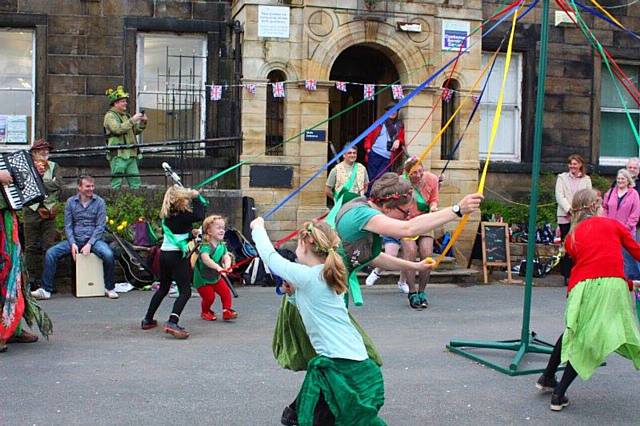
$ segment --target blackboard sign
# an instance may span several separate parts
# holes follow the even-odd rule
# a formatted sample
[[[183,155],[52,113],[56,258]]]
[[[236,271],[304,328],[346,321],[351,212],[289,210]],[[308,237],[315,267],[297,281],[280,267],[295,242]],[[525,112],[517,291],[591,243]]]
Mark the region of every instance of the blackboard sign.
[[[484,282],[488,283],[488,267],[493,266],[502,266],[507,268],[508,278],[510,282],[512,280],[511,273],[510,248],[509,243],[509,229],[508,224],[504,223],[488,222],[481,222],[482,249],[483,261]]]
[[[250,168],[250,180],[249,185],[253,188],[292,188],[293,172],[293,168],[289,166],[273,165],[252,165]]]

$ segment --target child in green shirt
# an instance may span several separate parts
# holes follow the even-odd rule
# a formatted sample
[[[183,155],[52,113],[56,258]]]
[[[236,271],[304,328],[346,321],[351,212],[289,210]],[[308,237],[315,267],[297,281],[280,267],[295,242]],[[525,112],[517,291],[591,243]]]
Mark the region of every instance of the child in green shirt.
[[[232,296],[224,277],[231,264],[231,257],[224,244],[225,224],[225,219],[218,215],[210,215],[203,221],[203,242],[198,249],[198,258],[194,267],[193,285],[201,296],[201,319],[214,322],[217,318],[211,308],[215,300],[216,292],[220,297],[223,309],[223,320],[227,321],[236,318],[237,314],[232,308]]]

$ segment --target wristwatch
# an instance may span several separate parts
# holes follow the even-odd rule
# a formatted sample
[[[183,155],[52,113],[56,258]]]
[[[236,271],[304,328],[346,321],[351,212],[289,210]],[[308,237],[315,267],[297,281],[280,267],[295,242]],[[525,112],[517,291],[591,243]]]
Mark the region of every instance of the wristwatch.
[[[459,217],[463,217],[463,215],[461,211],[460,207],[458,204],[454,204],[452,207],[452,211]]]

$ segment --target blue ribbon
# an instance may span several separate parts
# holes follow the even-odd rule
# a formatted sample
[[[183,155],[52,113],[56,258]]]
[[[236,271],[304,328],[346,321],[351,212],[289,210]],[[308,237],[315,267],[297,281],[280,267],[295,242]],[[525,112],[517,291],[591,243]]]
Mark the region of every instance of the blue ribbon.
[[[581,9],[595,16],[622,30],[636,39],[640,40],[640,34],[634,32],[624,27],[621,27],[605,15],[596,9],[590,7],[582,4],[578,2],[575,2]]]
[[[348,144],[329,161],[323,165],[320,169],[284,198],[275,206],[263,215],[264,219],[268,219],[272,215],[289,201],[297,195],[332,164],[338,161],[345,153],[364,139],[364,137],[385,121],[393,114],[409,102],[410,99],[419,93],[425,88],[462,55],[467,53],[473,46],[469,46],[465,50],[460,52],[402,99],[392,108],[375,121],[363,132],[358,137]],[[514,13],[517,8],[512,8],[510,11],[498,19],[492,27],[481,35],[481,39],[487,36],[504,21]],[[535,0],[518,19],[519,20],[525,17],[535,6],[539,0]]]

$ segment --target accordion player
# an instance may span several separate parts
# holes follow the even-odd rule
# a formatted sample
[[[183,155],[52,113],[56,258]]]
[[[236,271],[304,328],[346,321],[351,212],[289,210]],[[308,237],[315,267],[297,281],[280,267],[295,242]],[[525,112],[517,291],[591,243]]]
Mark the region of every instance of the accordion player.
[[[20,150],[12,153],[4,153],[0,154],[0,170],[7,170],[11,175],[14,183],[7,185],[0,185],[4,197],[8,205],[11,210],[19,210],[26,206],[43,201],[47,194],[41,177],[37,169],[34,164],[31,154],[25,150]]]

